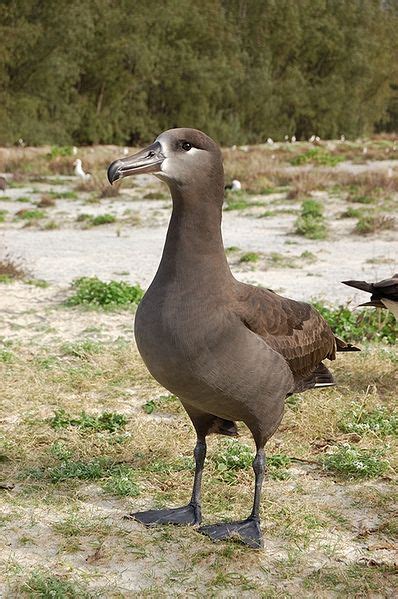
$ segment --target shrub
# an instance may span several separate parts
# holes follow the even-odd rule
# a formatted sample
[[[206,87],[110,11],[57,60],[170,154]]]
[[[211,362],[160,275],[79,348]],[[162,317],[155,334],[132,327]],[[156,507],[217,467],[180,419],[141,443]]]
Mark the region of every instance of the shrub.
[[[310,239],[325,239],[327,235],[327,229],[323,212],[323,207],[321,203],[312,199],[308,199],[302,202],[300,215],[296,221],[295,226],[295,233]]]
[[[335,473],[348,478],[374,478],[383,475],[389,467],[388,462],[381,459],[382,453],[379,451],[360,449],[347,444],[335,448],[334,452],[328,455],[323,456],[321,460],[324,468]]]
[[[369,340],[392,344],[396,343],[398,330],[397,321],[391,312],[371,309],[358,310],[354,312],[347,306],[330,307],[319,301],[313,303],[314,307],[318,310],[328,323],[336,335],[347,341],[358,341]]]
[[[66,305],[71,306],[75,306],[80,305],[106,309],[114,309],[120,307],[131,307],[138,304],[143,296],[144,292],[138,284],[134,286],[122,281],[116,281],[104,282],[96,277],[83,277],[75,280],[72,285],[76,293],[66,300]]]

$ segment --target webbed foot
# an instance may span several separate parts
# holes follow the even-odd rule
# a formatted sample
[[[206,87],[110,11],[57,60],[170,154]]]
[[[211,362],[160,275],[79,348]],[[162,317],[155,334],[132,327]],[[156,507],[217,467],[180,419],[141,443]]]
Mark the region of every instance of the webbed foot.
[[[253,548],[259,549],[263,547],[263,540],[260,528],[259,520],[254,518],[248,518],[248,519],[241,521],[202,526],[197,530],[201,533],[209,537],[214,541],[230,539],[238,541]]]
[[[141,512],[137,512],[127,515],[126,518],[136,520],[147,526],[151,526],[164,524],[185,525],[199,525],[201,522],[201,512],[199,506],[191,503],[183,507],[155,510],[150,510]]]

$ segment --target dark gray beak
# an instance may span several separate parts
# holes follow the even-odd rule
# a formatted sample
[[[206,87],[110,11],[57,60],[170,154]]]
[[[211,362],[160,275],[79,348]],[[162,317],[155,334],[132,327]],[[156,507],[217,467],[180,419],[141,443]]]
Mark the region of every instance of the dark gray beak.
[[[162,148],[159,142],[155,142],[143,150],[133,155],[112,162],[108,168],[107,174],[110,184],[112,184],[116,181],[125,177],[132,175],[144,173],[151,173],[159,171],[161,164],[165,158],[162,152]]]

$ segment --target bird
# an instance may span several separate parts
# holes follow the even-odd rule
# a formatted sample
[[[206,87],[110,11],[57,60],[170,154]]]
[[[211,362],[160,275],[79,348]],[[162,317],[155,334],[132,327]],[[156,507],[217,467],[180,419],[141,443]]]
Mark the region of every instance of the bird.
[[[263,546],[259,515],[261,492],[265,471],[265,445],[281,423],[286,397],[296,392],[334,384],[334,378],[322,361],[327,358],[334,361],[337,351],[355,351],[354,347],[336,338],[323,317],[309,304],[285,298],[270,290],[238,282],[231,273],[224,250],[221,229],[222,207],[224,196],[224,176],[221,150],[215,141],[197,129],[178,128],[162,132],[151,145],[136,154],[113,161],[108,168],[108,179],[111,184],[125,177],[142,173],[151,173],[169,186],[173,207],[161,260],[156,274],[137,309],[134,328],[137,347],[150,373],[163,386],[180,399],[196,431],[194,483],[190,502],[182,507],[136,512],[127,516],[147,526],[162,524],[192,525],[215,542],[232,537],[257,550]],[[238,435],[236,421],[243,421],[251,431],[256,447],[253,464],[255,487],[252,512],[245,520],[201,526],[201,483],[206,453],[206,437],[212,433],[230,436]]]
[[[0,177],[0,190],[3,192],[5,192],[7,188],[7,182],[5,177],[1,176]]]
[[[76,159],[73,164],[74,168],[74,174],[78,177],[85,181],[89,180],[91,178],[91,174],[87,173],[83,170],[82,163],[81,159]]]
[[[241,182],[239,180],[235,179],[233,179],[231,183],[226,185],[225,186],[225,190],[238,191],[240,191],[242,188]]]
[[[354,280],[344,281],[342,283],[351,287],[371,293],[370,301],[360,304],[360,306],[370,306],[389,309],[398,321],[398,272],[390,278],[374,283],[370,283],[363,281],[358,281]]]

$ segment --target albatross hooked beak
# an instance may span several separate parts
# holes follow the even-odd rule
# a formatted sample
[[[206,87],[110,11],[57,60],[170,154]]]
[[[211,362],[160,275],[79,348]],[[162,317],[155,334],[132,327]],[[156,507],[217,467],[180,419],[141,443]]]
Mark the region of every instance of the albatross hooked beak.
[[[130,175],[145,173],[150,173],[159,172],[161,164],[165,158],[162,152],[162,148],[160,142],[154,142],[154,143],[137,153],[131,156],[116,160],[110,164],[107,173],[110,184],[112,184],[116,181]]]

